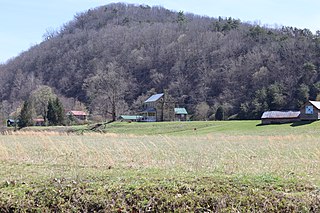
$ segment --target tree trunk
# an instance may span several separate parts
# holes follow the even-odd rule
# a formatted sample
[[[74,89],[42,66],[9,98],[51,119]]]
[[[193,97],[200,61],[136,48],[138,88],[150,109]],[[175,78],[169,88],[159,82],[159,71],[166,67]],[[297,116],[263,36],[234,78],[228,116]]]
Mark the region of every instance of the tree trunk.
[[[116,103],[115,98],[113,95],[112,108],[112,121],[116,121]]]

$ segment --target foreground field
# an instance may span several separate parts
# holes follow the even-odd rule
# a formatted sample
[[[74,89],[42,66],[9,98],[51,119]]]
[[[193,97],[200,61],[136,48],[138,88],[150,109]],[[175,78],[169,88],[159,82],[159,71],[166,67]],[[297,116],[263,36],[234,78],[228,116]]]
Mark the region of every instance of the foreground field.
[[[268,211],[279,212],[320,212],[320,147],[319,138],[316,134],[318,123],[293,127],[289,125],[257,126],[253,120],[247,122],[203,122],[146,124],[118,123],[108,126],[103,130],[110,133],[84,133],[80,135],[54,132],[20,132],[0,137],[0,212],[19,210],[40,211],[112,211],[116,212],[127,211],[205,211],[234,212],[241,211],[264,212]]]

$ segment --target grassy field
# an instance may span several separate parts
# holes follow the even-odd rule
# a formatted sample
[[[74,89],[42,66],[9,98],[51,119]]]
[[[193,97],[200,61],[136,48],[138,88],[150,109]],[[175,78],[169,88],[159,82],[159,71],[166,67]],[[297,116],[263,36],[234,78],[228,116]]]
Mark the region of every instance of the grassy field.
[[[21,211],[93,211],[130,212],[147,211],[156,212],[181,211],[186,212],[190,211],[207,212],[213,211],[228,212],[320,212],[320,143],[319,136],[320,126],[319,122],[309,124],[283,125],[275,125],[259,126],[259,121],[226,121],[222,122],[120,123],[114,123],[100,129],[100,133],[86,131],[89,127],[79,127],[74,133],[59,131],[40,131],[36,129],[14,132],[10,135],[0,136],[0,212]]]
[[[118,122],[112,123],[106,126],[103,131],[109,133],[144,135],[154,135],[161,134],[178,136],[189,135],[205,135],[209,134],[220,135],[243,135],[264,136],[277,135],[281,136],[285,135],[314,134],[320,134],[320,122],[307,123],[305,122],[299,122],[294,124],[268,125],[261,125],[261,121],[249,120],[251,121],[204,121],[182,122],[172,122],[150,123],[139,123],[135,122],[131,123],[125,122]]]

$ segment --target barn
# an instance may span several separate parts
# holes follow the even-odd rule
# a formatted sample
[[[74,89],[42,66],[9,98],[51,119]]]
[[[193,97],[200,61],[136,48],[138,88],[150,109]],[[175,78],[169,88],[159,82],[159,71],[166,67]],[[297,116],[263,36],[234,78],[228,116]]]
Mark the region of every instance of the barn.
[[[264,112],[261,118],[262,124],[273,124],[290,123],[300,121],[300,111],[266,111],[268,112]]]
[[[304,121],[315,121],[320,119],[320,101],[309,101],[301,107],[300,112],[300,119]]]
[[[80,120],[87,120],[87,118],[88,114],[86,112],[82,111],[76,111],[73,110],[69,111],[65,114],[68,116],[72,116]]]
[[[34,126],[45,126],[46,124],[45,125],[45,120],[42,118],[37,118],[33,119]]]

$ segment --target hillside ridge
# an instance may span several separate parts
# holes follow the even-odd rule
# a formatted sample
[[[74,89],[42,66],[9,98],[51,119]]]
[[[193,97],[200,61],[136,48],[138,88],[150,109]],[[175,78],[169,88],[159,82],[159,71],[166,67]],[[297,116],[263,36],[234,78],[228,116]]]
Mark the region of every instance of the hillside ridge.
[[[320,49],[320,36],[306,29],[287,27],[276,29],[245,23],[233,18],[213,18],[181,12],[174,12],[161,7],[150,7],[146,5],[136,5],[117,3],[96,8],[75,15],[74,19],[55,32],[46,32],[44,41],[4,64],[0,65],[0,86],[1,113],[4,118],[17,107],[40,85],[49,85],[60,96],[80,101],[85,104],[91,113],[106,116],[111,106],[109,96],[116,95],[117,114],[136,112],[146,97],[156,92],[160,93],[167,89],[176,101],[176,105],[186,107],[196,120],[210,119],[219,107],[223,107],[226,119],[230,116],[242,119],[259,118],[264,110],[298,109],[307,99],[316,99],[320,91],[319,61]],[[105,92],[95,86],[104,83]],[[116,90],[117,94],[109,94],[110,90]]]

